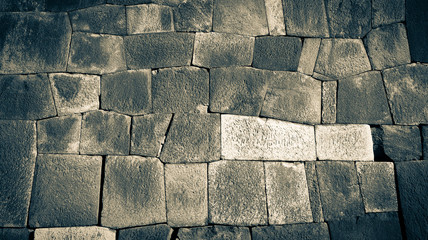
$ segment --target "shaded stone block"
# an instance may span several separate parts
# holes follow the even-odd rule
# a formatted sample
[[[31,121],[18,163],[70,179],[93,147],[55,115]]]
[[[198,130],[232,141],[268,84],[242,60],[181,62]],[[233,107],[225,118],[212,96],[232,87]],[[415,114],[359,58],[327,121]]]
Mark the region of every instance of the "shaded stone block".
[[[277,226],[260,226],[252,228],[252,240],[267,240],[274,239],[278,240],[299,239],[311,239],[328,240],[330,239],[329,234],[327,223],[307,223],[303,224],[297,224]]]
[[[236,227],[228,226],[214,225],[216,226],[211,226],[191,228],[181,228],[178,233],[178,238],[182,240],[189,240],[198,239],[202,240],[219,239],[228,239],[245,240],[250,239],[250,232],[248,228],[244,227]]]
[[[316,170],[316,162],[305,162],[304,164],[306,176],[306,179],[308,187],[309,197],[312,216],[314,222],[323,222],[324,220],[322,210],[322,205],[320,195],[320,189],[318,183],[317,175]]]
[[[385,154],[383,144],[383,131],[381,127],[377,126],[372,126],[371,129],[373,143],[374,159],[376,161],[389,161],[392,160],[388,158]]]
[[[55,228],[40,228],[35,230],[34,240],[55,239],[89,239],[112,240],[116,240],[116,231],[107,228],[95,226],[89,226],[87,227],[77,227]]]
[[[254,38],[240,35],[224,33],[217,33],[213,32],[209,33],[197,33],[195,39],[195,44],[192,64],[209,68],[216,67],[222,67],[238,65],[251,65],[253,56],[254,42]]]
[[[130,129],[131,117],[112,112],[98,111],[94,111],[83,114],[80,148],[80,154],[91,154],[106,155],[110,154],[125,155],[129,154]]]
[[[174,31],[174,26],[172,9],[170,7],[154,4],[144,4],[140,5],[128,6],[126,8],[127,28],[128,34],[150,33],[153,32],[169,32]]]
[[[66,11],[70,11],[78,9],[85,8],[105,3],[105,0],[55,0],[45,0],[46,2],[46,10],[49,11],[59,11],[61,12]]]
[[[43,11],[45,8],[45,0],[7,0],[5,1],[1,1],[0,4],[0,12],[17,12],[36,11]]]
[[[323,81],[322,84],[322,123],[325,124],[331,124],[336,123],[337,115],[337,81]]]
[[[271,35],[286,35],[286,31],[284,17],[283,11],[284,13],[283,7],[282,0],[265,0],[265,4],[269,33]]]
[[[190,1],[178,1],[181,2],[174,10],[174,15],[175,31],[201,32],[199,31],[207,32],[211,31],[212,27],[213,4],[213,0],[192,0]]]
[[[37,122],[37,139],[38,147],[37,149],[38,153],[70,153],[79,154],[79,143],[80,139],[81,121],[82,117],[79,113],[78,115],[72,115],[41,120]]]
[[[0,29],[0,74],[29,73],[48,72],[65,71],[71,38],[71,28],[67,13],[35,13],[0,13],[0,22],[2,23]]]
[[[376,71],[371,71],[343,79],[339,81],[337,93],[337,123],[355,123],[378,124],[392,124],[391,114],[389,108],[384,87],[381,73]]]
[[[36,124],[32,121],[10,121],[0,120],[0,174],[1,178],[0,185],[0,227],[25,227],[27,223],[27,217],[33,180],[34,168],[37,153],[36,140]]]
[[[31,200],[29,216],[29,226],[33,228],[44,227],[74,226],[89,225],[95,225],[98,221],[99,199],[101,188],[101,170],[102,160],[100,156],[66,155],[38,155],[36,165],[34,183]]]
[[[56,114],[55,105],[49,85],[48,77],[44,74],[42,75],[0,75],[0,119],[40,119],[55,116]]]
[[[383,134],[383,146],[385,154],[392,160],[394,161],[417,160],[421,159],[422,153],[422,143],[420,131],[417,126],[409,126],[385,125],[382,126]]]
[[[113,228],[120,228],[166,222],[165,196],[164,179],[164,166],[157,158],[145,158],[137,156],[108,156],[106,160],[105,174],[105,178],[103,190],[103,208],[101,212],[101,225]]]
[[[29,229],[25,228],[0,228],[0,239],[5,240],[10,240],[25,239],[30,239],[30,235],[33,231]]]
[[[262,225],[267,224],[267,214],[265,188],[265,176],[262,162],[234,161],[219,161],[209,164],[208,168],[209,192],[209,211],[210,223],[219,224],[243,226]]]
[[[268,36],[264,37],[257,37],[255,40],[254,51],[253,66],[257,68],[273,70],[293,71],[297,70],[302,47],[302,43],[300,38],[295,37],[273,36]]]
[[[303,73],[307,75],[313,75],[313,73],[318,55],[319,49],[321,43],[321,39],[319,38],[305,38],[303,43],[303,47],[301,53],[298,66],[297,71]]]
[[[160,155],[160,159],[164,162],[169,163],[180,163],[203,162],[208,162],[220,159],[220,114],[176,114],[173,118],[164,146]]]
[[[200,68],[188,66],[190,67],[184,67],[161,69],[155,72],[152,77],[152,90],[153,112],[158,113],[169,113],[192,112],[198,112],[201,107],[208,105],[209,99],[209,74],[207,70]]]
[[[428,41],[428,25],[426,24],[428,21],[428,15],[426,14],[428,11],[428,2],[424,0],[406,0],[406,13],[405,15],[408,38],[412,62],[428,62],[428,45],[426,44]]]
[[[372,23],[373,29],[381,25],[385,25],[397,22],[403,22],[405,19],[405,0],[372,0]]]
[[[137,239],[142,240],[150,240],[154,239],[161,240],[170,240],[173,232],[172,228],[165,224],[160,224],[158,225],[146,226],[142,227],[130,228],[119,230],[119,234],[118,240],[133,240]]]
[[[426,126],[422,126],[421,130],[422,134],[422,138],[423,142],[422,143],[423,153],[423,157],[422,159],[428,160],[428,126],[424,125]]]

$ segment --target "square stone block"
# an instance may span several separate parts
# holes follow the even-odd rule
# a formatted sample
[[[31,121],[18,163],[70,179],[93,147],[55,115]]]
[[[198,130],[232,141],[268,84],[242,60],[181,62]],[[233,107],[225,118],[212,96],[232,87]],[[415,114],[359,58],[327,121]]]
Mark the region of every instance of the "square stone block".
[[[179,0],[180,4],[174,8],[174,17],[175,29],[176,31],[201,32],[207,32],[211,31],[212,27],[213,5],[213,0],[197,0],[183,1]]]
[[[127,28],[128,34],[152,33],[155,32],[170,32],[174,31],[174,27],[172,7],[154,4],[142,4],[140,5],[132,5],[126,7],[127,24]]]
[[[422,142],[420,130],[418,126],[408,126],[386,125],[382,126],[383,133],[382,137],[383,143],[383,149],[386,156],[390,159],[394,161],[419,160],[422,156]]]

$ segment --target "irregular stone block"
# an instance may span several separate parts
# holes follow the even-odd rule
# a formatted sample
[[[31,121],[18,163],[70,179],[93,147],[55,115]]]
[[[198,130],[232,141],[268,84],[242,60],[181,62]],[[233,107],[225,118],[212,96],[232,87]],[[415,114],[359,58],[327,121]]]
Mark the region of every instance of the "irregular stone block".
[[[314,128],[313,126],[299,124],[281,121],[273,119],[267,119],[254,117],[231,115],[221,115],[221,147],[221,155],[223,159],[256,160],[276,160],[297,161],[316,160]]]
[[[35,230],[34,238],[35,240],[54,239],[89,239],[112,240],[116,240],[116,232],[107,228],[95,226],[89,226],[87,227],[78,227],[56,228],[40,228]]]
[[[180,0],[181,3],[174,9],[174,13],[175,29],[176,31],[201,32],[199,31],[207,32],[211,31],[212,27],[213,4],[213,0],[198,0],[182,1]]]
[[[380,26],[389,24],[397,22],[403,22],[405,19],[405,0],[372,0],[372,27],[375,28]]]
[[[80,154],[92,154],[105,155],[110,154],[125,155],[129,154],[130,129],[131,119],[130,117],[112,112],[98,111],[94,111],[83,114],[80,148]]]
[[[105,179],[103,191],[103,208],[101,212],[101,225],[113,228],[120,228],[166,222],[165,196],[164,179],[164,166],[157,158],[145,158],[137,156],[108,156],[106,160],[105,175]]]
[[[253,56],[254,42],[254,38],[240,35],[224,33],[218,33],[213,32],[209,33],[197,33],[195,39],[195,47],[193,55],[193,64],[199,66],[210,68],[215,67],[222,67],[238,65],[251,65]]]
[[[214,2],[213,19],[213,31],[218,32],[234,33],[238,34],[255,36],[260,35],[268,35],[268,26],[267,22],[265,4],[263,0],[237,0],[233,1],[225,0],[217,0]]]
[[[284,13],[283,7],[282,0],[265,0],[266,13],[267,17],[268,26],[270,35],[286,35],[285,23],[284,18],[283,11]]]
[[[337,96],[337,123],[354,123],[377,124],[392,124],[391,114],[389,108],[384,87],[381,73],[376,71],[371,71],[343,79],[339,81]]]
[[[265,176],[262,162],[234,161],[219,161],[209,164],[208,168],[209,190],[209,205],[210,223],[218,224],[244,226],[261,225],[267,224],[267,213],[265,189]]]
[[[316,163],[314,162],[305,162],[305,169],[306,177],[308,188],[310,203],[312,213],[313,221],[316,222],[323,222],[324,220],[322,210],[322,205],[320,195],[320,191],[317,177],[316,168]]]
[[[100,77],[95,75],[72,74],[64,73],[57,73],[55,74],[49,74],[49,78],[53,96],[54,96],[56,109],[57,109],[58,115],[65,115],[75,113],[80,113],[99,109],[100,81]]]
[[[37,153],[36,140],[36,124],[32,121],[10,121],[0,120],[0,174],[1,178],[0,185],[0,227],[26,227],[27,221],[28,210],[30,199],[33,180],[34,168]]]
[[[1,1],[0,4],[0,12],[22,12],[33,11],[37,11],[39,12],[44,10],[45,8],[45,0],[15,0],[13,1]]]
[[[411,56],[413,62],[428,62],[428,45],[426,44],[428,41],[428,27],[426,23],[428,20],[428,15],[426,14],[428,11],[428,2],[424,0],[407,0],[405,6],[406,4],[406,25]]]
[[[42,75],[0,75],[0,119],[39,119],[51,117],[56,115],[55,105],[49,85],[48,77],[44,74]]]
[[[318,56],[319,48],[321,43],[321,39],[319,38],[305,38],[303,44],[302,52],[301,53],[298,66],[297,71],[303,73],[307,75],[313,75],[313,73],[316,61]]]
[[[98,156],[68,155],[38,155],[36,166],[35,175],[29,214],[29,224],[31,228],[47,227],[93,225],[97,224],[98,220],[99,202],[101,187],[101,172],[102,158]]]
[[[385,125],[382,126],[383,134],[383,146],[385,154],[392,160],[394,161],[417,160],[421,159],[422,153],[422,142],[419,128],[416,126],[409,126]]]
[[[317,147],[317,156],[319,160],[337,160],[360,161],[374,161],[373,144],[370,127],[369,125],[362,125],[350,124],[348,125],[319,125],[315,126],[315,131]]]
[[[280,240],[284,239],[311,239],[328,240],[330,239],[329,234],[327,223],[307,223],[303,224],[297,224],[277,226],[260,226],[252,228],[252,240],[265,240],[276,239]]]
[[[163,148],[160,157],[163,162],[170,163],[208,162],[220,159],[220,114],[175,114]]]
[[[124,6],[106,5],[101,5],[70,12],[70,17],[72,25],[74,31],[97,33],[114,34],[123,35],[127,33],[126,26],[126,14]]]
[[[170,240],[173,232],[172,228],[165,224],[160,224],[158,225],[146,226],[142,227],[130,228],[120,230],[118,240],[136,240],[134,239],[145,240],[155,239],[162,240]]]
[[[176,68],[161,69],[155,72],[152,78],[152,90],[153,112],[158,113],[169,113],[192,112],[199,112],[200,106],[207,106],[209,101],[209,74],[207,70],[194,67],[180,67]]]
[[[0,239],[7,240],[27,239],[30,239],[30,235],[33,231],[29,229],[23,228],[0,228]]]
[[[182,240],[188,240],[199,239],[203,240],[216,239],[229,239],[242,240],[246,240],[251,238],[249,229],[244,227],[236,227],[228,226],[214,225],[216,226],[211,226],[191,228],[180,228],[178,234],[178,238]]]
[[[127,28],[128,34],[135,34],[157,32],[170,32],[174,31],[173,15],[171,7],[154,4],[143,4],[141,5],[126,6]]]
[[[336,123],[337,113],[337,82],[335,81],[325,81],[323,82],[322,83],[322,123],[325,124],[331,124]]]
[[[61,12],[70,11],[78,9],[85,8],[105,3],[105,0],[78,0],[80,1],[72,0],[46,0],[46,10],[49,11],[56,11]]]
[[[421,131],[422,131],[423,147],[422,145],[423,151],[423,157],[422,159],[428,160],[428,126],[422,126]]]
[[[0,74],[28,73],[49,72],[65,71],[71,38],[71,28],[69,19],[66,13],[35,13],[0,13],[0,20],[1,24],[0,31]]]
[[[314,72],[320,73],[334,79],[341,78],[348,76],[353,75],[371,70],[371,66],[363,44],[362,40],[358,39],[322,39],[320,48]]]

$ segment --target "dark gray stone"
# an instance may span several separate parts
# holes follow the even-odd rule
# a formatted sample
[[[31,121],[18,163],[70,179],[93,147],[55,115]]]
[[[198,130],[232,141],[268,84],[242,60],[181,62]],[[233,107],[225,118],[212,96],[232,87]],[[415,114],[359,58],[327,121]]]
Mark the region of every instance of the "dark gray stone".
[[[423,146],[422,144],[423,152],[423,157],[422,159],[428,160],[428,126],[424,125],[426,126],[422,126],[421,130],[422,134]]]
[[[315,64],[317,59],[320,46],[321,42],[321,38],[305,38],[304,41],[299,60],[297,71],[303,73],[307,75],[312,76],[314,73]]]
[[[383,146],[385,154],[392,160],[395,161],[418,160],[421,159],[422,153],[422,148],[421,143],[422,143],[420,131],[417,126],[407,126],[387,125],[382,126],[383,134]]]
[[[0,174],[1,178],[0,185],[0,227],[25,227],[27,223],[28,206],[29,206],[35,164],[37,151],[36,142],[36,127],[35,122],[29,121],[10,121],[0,120]]]
[[[322,82],[322,123],[325,124],[332,124],[336,123],[337,117],[337,85],[338,85],[337,81],[326,81]]]
[[[40,119],[55,116],[56,112],[51,90],[49,85],[49,81],[47,75],[0,75],[0,119]]]
[[[0,74],[27,73],[50,72],[65,71],[71,37],[71,28],[67,13],[48,13],[44,12],[40,13],[34,12],[32,13],[0,13],[0,22],[2,23],[0,29]]]
[[[403,22],[405,19],[405,0],[372,0],[372,24],[374,28],[375,28],[381,25],[385,25],[397,22]]]
[[[192,228],[181,228],[178,233],[178,238],[181,240],[192,240],[196,239],[203,240],[224,239],[247,240],[251,238],[249,229],[244,227],[236,227],[228,226],[214,225],[216,226],[211,226]]]
[[[315,222],[323,222],[324,220],[322,210],[322,204],[320,196],[320,189],[318,183],[317,175],[316,170],[316,163],[314,162],[305,162],[305,169],[307,184],[308,186],[309,196],[311,208],[313,220]]]
[[[428,21],[428,14],[426,14],[428,11],[428,2],[425,0],[406,0],[406,24],[409,44],[411,56],[412,61],[428,63],[428,45],[426,44],[428,41],[428,24],[426,24]]]
[[[173,232],[172,228],[165,224],[161,224],[157,225],[141,227],[131,228],[119,230],[118,235],[118,240],[137,240],[135,239],[142,240],[170,240]]]
[[[34,240],[58,239],[88,239],[113,240],[117,239],[116,236],[116,231],[107,228],[96,226],[84,226],[82,227],[71,227],[49,228],[39,228],[35,230],[34,236]]]
[[[85,8],[105,3],[106,0],[45,0],[46,2],[46,10],[49,11],[70,11],[82,8]]]
[[[0,2],[0,12],[17,12],[36,11],[43,11],[45,8],[45,0],[4,0]]]
[[[143,5],[126,6],[127,28],[128,34],[134,34],[156,32],[170,32],[174,31],[173,13],[171,7],[162,5],[152,4],[141,4]]]
[[[29,218],[29,226],[33,228],[44,227],[59,227],[70,226],[93,225],[97,224],[98,220],[99,202],[99,197],[101,189],[101,172],[102,158],[98,156],[66,155],[38,155],[35,171],[35,175],[30,207]]]
[[[111,4],[126,5],[133,5],[140,4],[151,3],[157,0],[107,0],[107,3]]]
[[[211,31],[212,27],[213,1],[214,0],[192,0],[188,1],[184,1],[175,8],[174,9],[174,13],[175,31],[193,31],[198,32],[200,31],[207,32]]]
[[[278,240],[301,239],[308,239],[328,240],[330,239],[329,234],[327,223],[307,223],[303,224],[299,224],[276,226],[266,226],[254,227],[252,230],[252,240],[269,240],[273,239]]]
[[[33,231],[29,229],[23,228],[0,228],[0,239],[5,240],[18,240],[23,239],[21,240],[26,240],[30,239],[30,235]]]
[[[383,131],[381,127],[377,126],[373,127],[371,127],[371,131],[373,143],[374,160],[377,161],[390,161],[390,159],[385,155],[383,143]]]

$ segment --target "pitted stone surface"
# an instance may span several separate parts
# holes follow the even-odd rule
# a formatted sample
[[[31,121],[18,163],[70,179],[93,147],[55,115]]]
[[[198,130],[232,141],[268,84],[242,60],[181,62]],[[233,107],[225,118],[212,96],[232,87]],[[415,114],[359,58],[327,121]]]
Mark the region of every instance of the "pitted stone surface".
[[[174,27],[173,18],[172,8],[165,6],[154,4],[141,4],[143,5],[126,6],[127,28],[128,34],[152,33],[155,32],[169,32],[174,31]]]
[[[421,159],[428,160],[428,126],[426,125],[424,126],[422,126],[421,130],[422,134],[423,146],[422,144],[423,152],[423,158]]]
[[[319,50],[321,42],[321,38],[305,38],[303,42],[303,46],[299,61],[297,71],[303,73],[307,75],[313,75],[313,73],[318,55]]]
[[[409,45],[411,54],[412,61],[417,62],[428,62],[428,45],[426,44],[428,41],[428,28],[426,23],[428,22],[428,14],[426,14],[428,11],[428,2],[424,0],[406,0],[406,25],[408,36]]]
[[[405,0],[372,0],[372,21],[373,29],[381,25],[385,25],[397,22],[403,22],[405,19]]]
[[[83,225],[95,225],[98,221],[99,199],[101,188],[101,171],[102,160],[100,156],[64,155],[38,155],[36,166],[35,175],[29,214],[29,226],[33,228],[40,227],[82,226]]]
[[[265,0],[265,4],[269,33],[271,35],[286,35],[285,20],[284,22],[283,7],[282,0]]]
[[[101,225],[113,228],[120,228],[166,222],[165,196],[164,179],[164,166],[157,158],[145,158],[137,156],[108,156],[106,160],[105,175],[105,179],[103,191],[103,208],[101,212]]]
[[[143,240],[170,240],[173,232],[172,228],[165,224],[158,224],[160,225],[156,225],[140,227],[124,229],[120,230],[118,240],[136,240],[134,239]]]
[[[420,131],[417,126],[399,126],[385,125],[382,126],[383,134],[383,146],[385,154],[392,160],[394,161],[417,160],[421,159],[422,153],[422,143]]]
[[[316,160],[314,128],[313,126],[299,124],[281,121],[273,119],[266,119],[254,117],[231,115],[221,115],[221,147],[221,155],[223,159],[258,160],[272,160],[299,161]]]
[[[298,224],[278,226],[260,226],[252,228],[252,240],[269,240],[274,239],[278,240],[299,239],[311,239],[328,240],[330,239],[329,234],[327,223],[307,223],[303,224]]]
[[[305,171],[307,182],[309,194],[310,204],[312,213],[313,221],[316,222],[323,222],[324,220],[322,210],[322,205],[320,195],[320,190],[317,177],[316,166],[316,162],[305,162]]]
[[[55,11],[59,12],[70,11],[78,9],[85,8],[105,3],[105,0],[81,0],[77,1],[71,0],[45,0],[46,2],[46,10],[49,11]]]
[[[91,226],[89,227],[77,227],[55,228],[41,228],[35,230],[34,238],[35,240],[56,239],[86,239],[109,240],[116,240],[116,232],[107,228],[95,226]]]
[[[366,125],[348,124],[350,125],[319,125],[315,126],[315,131],[317,147],[317,156],[319,160],[337,160],[360,161],[374,161],[373,147],[370,126]]]
[[[180,4],[174,9],[174,15],[175,31],[200,31],[207,32],[211,31],[212,27],[213,1],[214,0],[193,0],[181,1],[179,0]]]
[[[178,233],[178,238],[181,240],[192,240],[197,239],[201,240],[224,239],[247,240],[251,238],[249,229],[244,227],[237,227],[227,226],[215,225],[217,226],[212,226],[192,228],[181,228]]]
[[[267,214],[265,190],[265,176],[262,162],[234,161],[217,161],[219,162],[210,163],[208,167],[209,190],[209,205],[210,223],[219,224],[243,226],[262,225],[267,224]]]
[[[337,85],[338,85],[336,81],[326,81],[322,82],[322,123],[325,124],[331,124],[336,123],[337,117]]]
[[[31,229],[23,228],[0,228],[0,239],[6,240],[10,240],[25,239],[25,240],[30,239],[30,235],[33,231],[29,230]]]
[[[106,5],[101,5],[70,12],[70,18],[72,25],[74,31],[78,31],[95,33],[116,34],[123,35],[121,34],[126,34],[126,15],[124,6]]]

